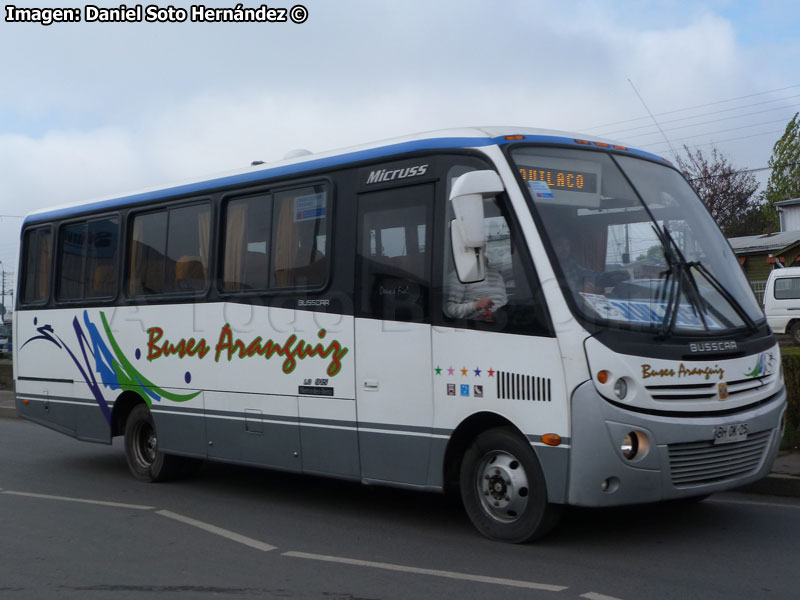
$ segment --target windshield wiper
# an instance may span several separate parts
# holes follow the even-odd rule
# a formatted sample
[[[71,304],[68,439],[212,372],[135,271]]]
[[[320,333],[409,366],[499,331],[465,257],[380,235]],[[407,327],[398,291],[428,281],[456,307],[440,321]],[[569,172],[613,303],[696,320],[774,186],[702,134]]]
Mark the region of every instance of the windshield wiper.
[[[684,277],[690,282],[691,299],[698,309],[698,314],[706,331],[708,326],[699,304],[695,303],[700,299],[695,297],[696,292],[696,286],[691,278],[691,273],[687,267],[687,263],[679,248],[670,234],[666,226],[661,230],[654,224],[653,229],[661,244],[669,268],[662,274],[666,275],[664,290],[665,294],[661,298],[667,300],[662,323],[659,332],[661,337],[665,339],[671,336],[675,327],[680,309],[680,300],[684,293]],[[668,292],[666,286],[669,281]]]
[[[667,305],[661,331],[662,337],[668,337],[673,333],[680,302],[680,297],[683,292],[683,278],[685,277],[689,284],[688,293],[706,332],[710,329],[704,313],[706,302],[700,292],[692,270],[696,268],[710,284],[715,291],[728,303],[751,331],[756,332],[757,328],[754,321],[738,301],[700,261],[687,261],[665,224],[662,230],[655,225],[654,229],[665,250],[665,257],[669,265],[668,274],[672,274],[677,270],[677,299],[670,293],[670,301]]]
[[[751,331],[755,333],[758,329],[755,322],[738,301],[704,265],[698,261],[689,264],[695,267],[719,294],[725,299]]]

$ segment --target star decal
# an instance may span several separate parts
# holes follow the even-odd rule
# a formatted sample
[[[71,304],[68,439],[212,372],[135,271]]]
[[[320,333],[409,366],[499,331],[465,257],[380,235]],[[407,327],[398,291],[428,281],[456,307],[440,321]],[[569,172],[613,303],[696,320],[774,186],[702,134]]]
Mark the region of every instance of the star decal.
[[[468,371],[469,370],[464,367],[462,367],[461,372],[462,376],[466,376],[468,372]]]
[[[475,376],[479,377],[481,373],[481,370],[479,368],[475,368],[474,371]]]
[[[448,375],[453,377],[455,369],[452,367],[450,367],[446,370],[448,370]]]
[[[490,377],[494,377],[494,375],[495,371],[490,367],[490,369],[488,371],[488,376]]]
[[[435,369],[436,375],[441,375],[442,371],[442,370],[438,365]]]

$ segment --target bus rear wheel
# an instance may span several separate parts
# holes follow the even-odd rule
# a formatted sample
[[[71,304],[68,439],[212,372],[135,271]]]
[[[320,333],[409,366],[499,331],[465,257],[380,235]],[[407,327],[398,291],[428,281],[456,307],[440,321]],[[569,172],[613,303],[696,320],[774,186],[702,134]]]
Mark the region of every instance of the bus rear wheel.
[[[543,537],[557,524],[562,507],[548,503],[546,485],[541,467],[529,443],[513,430],[505,428],[494,428],[486,431],[477,436],[464,455],[460,473],[460,485],[462,501],[466,511],[475,527],[488,538],[515,543],[522,543]]]
[[[135,478],[147,482],[156,482],[165,481],[176,476],[181,469],[181,457],[165,454],[158,449],[158,438],[154,420],[147,406],[143,404],[139,404],[132,409],[126,421],[124,435],[126,460],[130,471]]]

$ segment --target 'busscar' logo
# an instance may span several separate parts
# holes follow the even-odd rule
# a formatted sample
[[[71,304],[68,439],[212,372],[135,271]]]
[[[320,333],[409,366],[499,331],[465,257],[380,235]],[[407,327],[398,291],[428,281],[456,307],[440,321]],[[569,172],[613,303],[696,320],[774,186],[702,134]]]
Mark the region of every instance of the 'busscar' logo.
[[[368,176],[366,184],[382,183],[395,180],[420,176],[424,175],[427,171],[429,164],[425,164],[397,169],[382,169],[371,171]]]
[[[692,353],[712,352],[719,351],[733,351],[737,350],[737,345],[735,341],[720,341],[718,342],[712,342],[690,343],[689,348]]]

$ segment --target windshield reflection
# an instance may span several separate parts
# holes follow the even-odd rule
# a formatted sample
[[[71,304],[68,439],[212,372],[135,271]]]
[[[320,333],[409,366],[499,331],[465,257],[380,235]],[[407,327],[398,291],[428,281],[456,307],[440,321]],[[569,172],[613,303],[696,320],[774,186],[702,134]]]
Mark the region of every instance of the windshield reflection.
[[[751,328],[764,317],[728,244],[686,180],[675,169],[643,159],[591,151],[521,146],[511,153],[544,224],[558,264],[563,287],[583,317],[621,327],[643,328],[669,335],[676,333],[716,333],[744,327]]]

